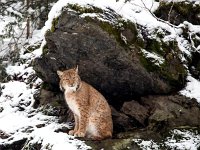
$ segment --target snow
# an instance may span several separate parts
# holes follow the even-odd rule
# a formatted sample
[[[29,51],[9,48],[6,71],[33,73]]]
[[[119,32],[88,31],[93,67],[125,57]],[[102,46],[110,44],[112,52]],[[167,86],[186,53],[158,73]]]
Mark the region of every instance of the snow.
[[[153,150],[151,149],[158,150],[159,149],[159,145],[155,142],[153,140],[145,141],[147,140],[137,139],[133,139],[133,141],[137,143],[140,147],[141,148],[147,150]]]
[[[182,90],[180,92],[181,94],[186,96],[187,97],[198,99],[197,100],[200,104],[200,81],[199,81],[191,76],[190,74],[187,78],[188,81],[186,87]]]
[[[168,140],[164,143],[167,145],[172,149],[174,149],[174,148],[178,150],[197,150],[197,146],[198,148],[200,145],[200,135],[194,134],[193,132],[185,130],[186,131],[183,131],[175,129],[172,133],[174,135],[178,135],[182,137],[182,138],[178,140],[174,137],[176,136],[172,136],[172,138],[166,139]]]
[[[78,148],[83,150],[87,149],[90,149],[90,147],[82,144],[82,142],[69,135],[68,135],[65,133],[61,133],[51,132],[55,130],[54,128],[58,125],[55,124],[50,124],[52,125],[49,125],[45,128],[40,128],[36,130],[32,133],[33,135],[33,140],[30,142],[35,143],[42,140],[42,149],[44,149],[47,147],[45,146],[50,144],[52,146],[50,146],[52,150],[60,150],[64,149],[77,150],[77,145],[81,146]]]
[[[200,145],[200,136],[196,131],[192,132],[189,130],[185,130],[175,129],[171,131],[170,132],[170,136],[169,134],[166,138],[159,142],[160,141],[146,140],[138,139],[134,139],[132,140],[140,146],[140,148],[147,150],[151,150],[153,149],[156,150],[163,149],[168,149],[185,150],[197,150],[197,149]],[[163,148],[160,148],[161,147]]]
[[[165,62],[164,58],[161,57],[163,56],[160,56],[157,54],[153,52],[151,53],[147,51],[144,49],[140,50],[144,53],[143,54],[146,58],[150,58],[153,63],[158,66],[159,66]]]

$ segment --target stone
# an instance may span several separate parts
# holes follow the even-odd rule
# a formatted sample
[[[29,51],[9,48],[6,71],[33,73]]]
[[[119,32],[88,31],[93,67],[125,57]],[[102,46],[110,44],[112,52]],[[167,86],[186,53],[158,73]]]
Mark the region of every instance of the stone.
[[[148,109],[141,105],[136,101],[131,101],[129,102],[124,102],[123,107],[122,105],[121,111],[125,114],[136,120],[144,127],[146,123],[147,119],[149,115],[148,113]]]
[[[35,94],[34,96],[36,104],[34,104],[35,108],[40,107],[40,110],[45,114],[51,116],[55,116],[59,117],[59,122],[67,122],[65,121],[72,122],[73,120],[73,115],[71,111],[69,109],[64,99],[63,93],[59,92],[55,92],[51,91],[48,90],[43,88],[40,92]]]
[[[196,100],[192,99],[179,95],[173,95],[169,96],[150,96],[141,98],[142,102],[145,106],[149,108],[150,112],[150,116],[148,119],[148,127],[152,130],[159,130],[169,128],[174,128],[183,126],[198,127],[200,126],[200,109],[199,105]]]
[[[55,19],[52,27],[52,31],[47,31],[45,38],[47,43],[43,49],[43,54],[40,58],[36,58],[33,63],[35,70],[40,78],[51,86],[53,90],[58,90],[59,79],[56,73],[57,70],[64,70],[79,66],[79,72],[81,79],[92,85],[104,95],[111,105],[119,109],[123,103],[125,99],[129,100],[149,94],[165,94],[176,90],[183,86],[184,80],[184,68],[179,59],[171,60],[165,64],[166,68],[162,69],[151,67],[153,64],[141,55],[140,47],[137,43],[137,29],[135,23],[123,21],[121,17],[117,13],[112,11],[106,14],[114,14],[116,25],[121,24],[122,28],[117,28],[111,24],[87,17],[86,18],[80,17],[80,13],[76,12],[79,6],[71,7],[76,11],[63,11],[60,17]],[[127,38],[126,45],[122,37],[122,36]],[[93,8],[100,13],[103,12],[96,8]]]
[[[111,108],[112,116],[113,124],[113,128],[114,134],[119,132],[123,132],[128,131],[134,128],[134,126],[132,126],[131,119],[126,115],[125,114],[118,111],[114,108],[115,107],[110,106]]]
[[[10,135],[1,130],[0,131],[0,139],[6,139],[10,137]]]

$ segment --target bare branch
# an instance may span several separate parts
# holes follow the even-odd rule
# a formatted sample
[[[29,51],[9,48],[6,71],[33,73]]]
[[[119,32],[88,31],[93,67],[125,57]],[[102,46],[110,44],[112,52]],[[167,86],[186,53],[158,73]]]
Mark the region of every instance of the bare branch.
[[[171,20],[170,22],[171,18],[171,15],[174,4],[174,0],[172,2],[172,4],[169,11],[168,16],[168,21],[170,24]]]

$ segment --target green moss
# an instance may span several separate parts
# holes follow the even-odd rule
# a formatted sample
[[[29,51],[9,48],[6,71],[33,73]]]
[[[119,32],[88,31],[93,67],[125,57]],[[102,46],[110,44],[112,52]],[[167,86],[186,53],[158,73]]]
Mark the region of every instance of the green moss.
[[[43,82],[41,86],[41,89],[49,90],[51,87],[49,83],[45,82]]]
[[[52,25],[50,31],[53,32],[55,31],[56,27],[58,24],[58,22],[59,18],[57,17],[58,18],[54,18],[52,22]]]
[[[141,64],[145,67],[148,72],[154,72],[160,70],[159,66],[158,66],[153,63],[152,62],[151,60],[146,58],[143,54],[142,52],[140,53],[139,54],[140,58],[139,56]]]
[[[114,27],[114,26],[107,22],[100,21],[98,22],[100,27],[105,31],[115,38],[116,40],[121,46],[126,47],[127,47],[127,46],[121,38],[121,34],[118,28]]]
[[[93,23],[97,23],[101,28],[115,38],[118,43],[122,46],[125,47],[129,47],[127,46],[131,45],[136,42],[137,38],[137,32],[136,25],[130,21],[128,20],[123,20],[121,16],[115,16],[118,21],[115,22],[118,22],[114,25],[109,23],[110,22],[101,21],[96,18],[92,18],[88,16],[87,16],[83,19],[87,22]],[[111,12],[106,12],[103,10],[99,8],[93,6],[83,7],[77,4],[69,4],[67,7],[77,12],[79,15],[85,13],[93,13],[100,14],[109,13]],[[121,36],[122,32],[127,29],[129,29],[133,36],[131,40],[127,41],[127,43],[124,42]],[[108,11],[112,11],[114,10],[110,10]]]
[[[160,42],[160,43],[157,41],[152,39],[147,41],[147,46],[144,48],[150,52],[153,52],[158,54],[164,58],[165,60],[163,64],[160,64],[160,66],[155,65],[154,62],[152,62],[151,58],[146,58],[141,52],[139,55],[141,64],[146,68],[148,72],[153,72],[160,76],[160,78],[161,78],[167,81],[172,87],[176,87],[178,88],[183,86],[185,82],[184,83],[187,73],[187,72],[183,65],[182,65],[180,59],[179,61],[178,55],[179,51],[180,51],[178,47],[177,42],[172,41],[167,44],[168,43]]]
[[[154,52],[161,55],[162,57],[164,54],[164,52],[162,48],[162,43],[154,39],[148,39],[147,42],[145,49],[150,52]]]
[[[42,49],[42,54],[44,55],[48,53],[49,51],[47,44],[45,44]]]
[[[127,48],[135,43],[136,43],[137,39],[137,35],[138,35],[136,27],[136,25],[130,21],[129,20],[127,21],[120,19],[118,21],[116,25],[110,24],[109,22],[101,21],[95,18],[92,18],[88,16],[84,18],[86,22],[97,23],[99,26],[100,27],[105,31],[111,36],[114,37],[119,44],[126,49]],[[131,32],[132,36],[132,38],[131,39],[126,41],[126,43],[122,38],[122,32],[126,30],[129,30]]]
[[[103,10],[97,7],[93,6],[83,7],[77,4],[68,4],[67,8],[69,8],[79,13],[79,14],[88,13],[103,13]]]

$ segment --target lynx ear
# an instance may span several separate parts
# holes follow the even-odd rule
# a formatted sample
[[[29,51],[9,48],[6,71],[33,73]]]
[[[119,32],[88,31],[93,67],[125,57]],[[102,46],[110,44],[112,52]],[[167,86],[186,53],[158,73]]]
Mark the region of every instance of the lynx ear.
[[[63,72],[58,70],[57,69],[57,73],[60,78],[63,74]]]
[[[75,69],[75,70],[78,75],[78,64]]]

